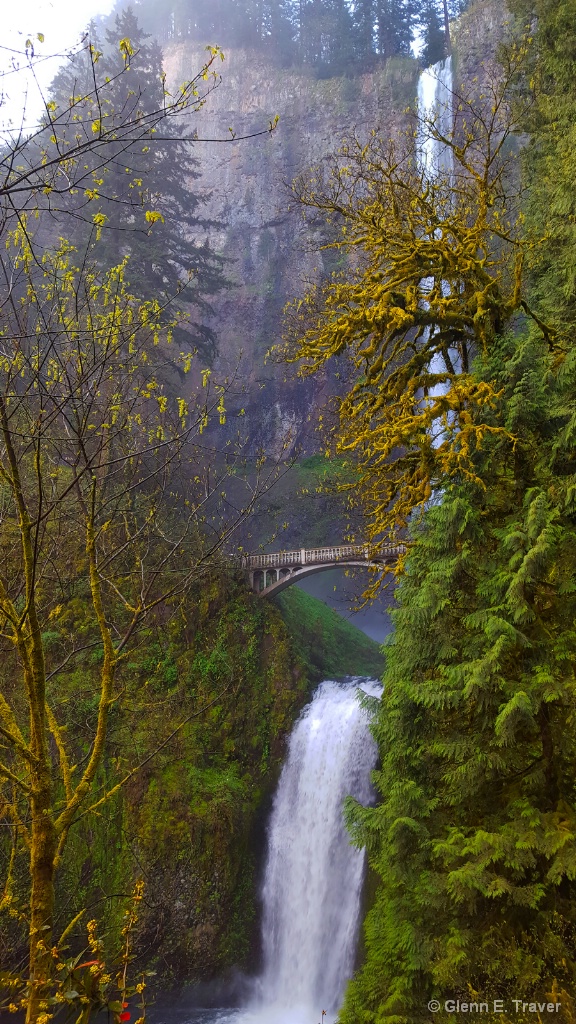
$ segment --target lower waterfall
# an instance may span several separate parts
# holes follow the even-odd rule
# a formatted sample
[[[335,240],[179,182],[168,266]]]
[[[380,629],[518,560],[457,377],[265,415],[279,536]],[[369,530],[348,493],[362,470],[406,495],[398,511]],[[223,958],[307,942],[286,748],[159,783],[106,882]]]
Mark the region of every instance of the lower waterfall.
[[[281,774],[268,829],[268,850],[263,891],[263,918],[262,931],[264,966],[258,985],[257,1006],[270,1024],[317,1024],[323,1010],[330,1014],[338,1011],[346,982],[352,974],[358,933],[365,857],[364,852],[352,847],[344,824],[342,806],[347,794],[366,804],[371,798],[370,772],[376,761],[376,745],[369,731],[367,712],[360,705],[357,694],[359,688],[372,695],[381,693],[381,685],[372,681],[358,679],[347,685],[324,681],[297,722],[290,737],[288,755]]]
[[[352,846],[343,820],[343,801],[349,794],[365,805],[373,798],[370,774],[377,757],[377,746],[370,732],[368,714],[358,700],[359,691],[379,697],[383,686],[374,680],[358,677],[346,683],[323,681],[297,721],[289,739],[287,756],[280,776],[267,832],[267,855],[262,892],[262,933],[263,965],[261,975],[250,986],[251,995],[241,1009],[165,1006],[149,1013],[152,1024],[332,1024],[341,1004],[346,984],[353,972],[360,922],[365,853]]]

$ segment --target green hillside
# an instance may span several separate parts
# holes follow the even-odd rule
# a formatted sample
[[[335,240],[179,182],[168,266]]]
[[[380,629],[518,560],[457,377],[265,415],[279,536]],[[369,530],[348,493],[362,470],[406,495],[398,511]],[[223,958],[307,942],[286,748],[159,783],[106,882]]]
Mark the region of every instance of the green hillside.
[[[294,586],[276,596],[275,600],[288,629],[297,644],[298,653],[304,662],[309,676],[316,679],[354,675],[381,677],[384,666],[384,659],[379,645],[321,601]]]

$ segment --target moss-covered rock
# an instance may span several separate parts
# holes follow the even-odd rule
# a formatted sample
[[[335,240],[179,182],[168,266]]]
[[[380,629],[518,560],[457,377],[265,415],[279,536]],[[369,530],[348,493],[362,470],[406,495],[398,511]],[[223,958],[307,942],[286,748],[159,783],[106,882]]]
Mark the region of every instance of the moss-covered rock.
[[[143,945],[153,951],[153,962],[163,982],[206,980],[233,965],[246,964],[254,950],[255,878],[254,822],[259,806],[275,780],[283,752],[283,740],[309,691],[309,679],[276,609],[234,584],[227,595],[215,584],[203,594],[201,615],[192,641],[182,650],[177,636],[170,639],[178,677],[173,686],[177,699],[171,703],[170,721],[165,717],[162,728],[169,731],[188,711],[193,717],[144,769],[126,795],[127,818],[136,842],[131,852],[146,875],[147,904],[141,919]],[[150,744],[150,721],[140,726]]]

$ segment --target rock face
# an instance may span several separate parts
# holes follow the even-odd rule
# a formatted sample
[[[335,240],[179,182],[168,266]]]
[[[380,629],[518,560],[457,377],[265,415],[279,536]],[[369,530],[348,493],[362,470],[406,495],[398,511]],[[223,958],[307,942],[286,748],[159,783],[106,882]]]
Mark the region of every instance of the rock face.
[[[239,401],[246,410],[251,438],[279,454],[287,435],[310,451],[318,443],[311,440],[310,416],[336,388],[329,376],[306,381],[294,381],[294,369],[265,361],[266,351],[282,337],[282,310],[287,301],[302,294],[306,278],[331,271],[325,255],[312,251],[316,240],[304,233],[301,211],[290,207],[290,181],[335,151],[342,139],[356,133],[363,135],[376,128],[389,138],[404,124],[403,112],[414,96],[418,65],[412,60],[393,60],[371,73],[354,77],[319,80],[293,69],[283,70],[264,63],[261,57],[239,50],[226,53],[221,84],[209,97],[198,118],[197,127],[200,138],[227,138],[231,126],[238,137],[265,130],[276,114],[281,118],[273,134],[250,140],[213,144],[197,143],[193,149],[202,175],[193,187],[209,197],[203,214],[220,224],[208,231],[212,245],[229,261],[225,267],[232,286],[213,300],[215,329],[219,340],[218,370],[229,374],[240,363],[240,374],[247,383],[248,394]],[[179,83],[191,77],[203,63],[204,51],[180,43],[164,50],[168,82]]]
[[[453,24],[451,32],[456,62],[456,73],[457,81],[465,85],[475,83],[479,94],[483,86],[502,74],[502,67],[497,61],[497,52],[500,45],[510,34],[514,20],[505,3],[498,3],[493,0],[475,0],[467,11]]]
[[[407,126],[406,109],[414,106],[419,69],[416,60],[395,58],[366,74],[320,80],[298,68],[281,69],[246,50],[229,50],[220,68],[223,81],[209,96],[194,125],[201,139],[229,139],[231,127],[238,137],[264,131],[277,114],[280,119],[275,131],[250,140],[195,144],[192,152],[201,176],[193,185],[206,199],[202,214],[217,224],[206,231],[212,245],[227,261],[225,269],[231,285],[213,299],[214,316],[211,324],[218,337],[219,351],[215,368],[221,375],[237,371],[247,393],[238,396],[238,408],[246,409],[246,425],[252,441],[265,446],[269,453],[279,455],[287,436],[310,452],[319,448],[314,432],[314,413],[338,387],[329,372],[312,380],[295,380],[295,370],[266,359],[266,353],[282,336],[282,311],[288,300],[302,295],[306,280],[332,271],[331,253],[320,253],[321,227],[313,237],[304,227],[301,209],[291,206],[290,183],[336,150],[343,138],[377,129],[384,137],[392,137]],[[477,0],[452,26],[457,83],[478,92],[499,72],[495,56],[511,18],[505,5],[492,0]],[[163,57],[169,83],[177,84],[191,78],[204,63],[205,50],[185,42],[166,46]]]

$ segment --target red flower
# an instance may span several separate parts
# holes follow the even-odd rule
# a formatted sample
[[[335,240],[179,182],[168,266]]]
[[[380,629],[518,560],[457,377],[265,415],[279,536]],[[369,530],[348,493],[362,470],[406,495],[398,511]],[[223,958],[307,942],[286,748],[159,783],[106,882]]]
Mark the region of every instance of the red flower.
[[[129,1021],[131,1017],[131,1013],[127,1011],[123,1011],[125,1012],[120,1013],[119,1018],[120,1021]]]

